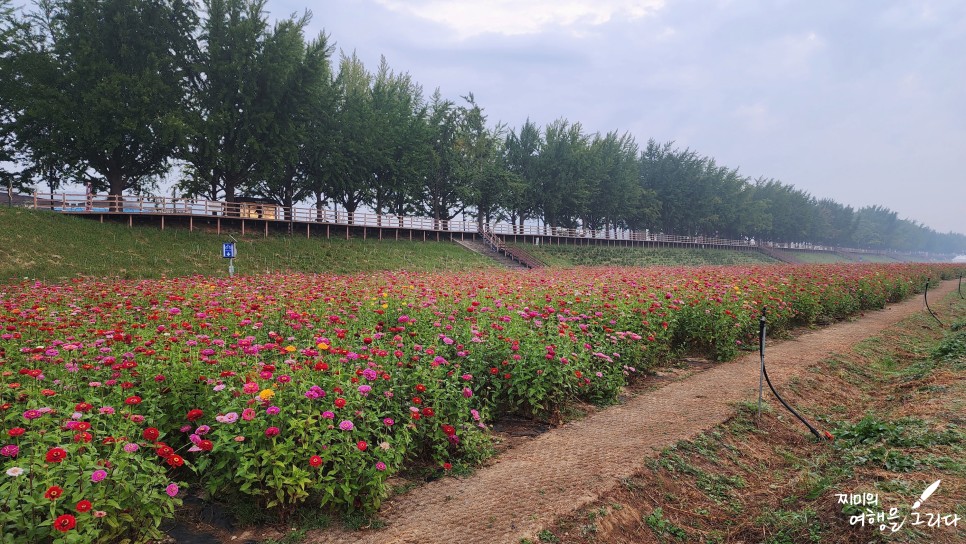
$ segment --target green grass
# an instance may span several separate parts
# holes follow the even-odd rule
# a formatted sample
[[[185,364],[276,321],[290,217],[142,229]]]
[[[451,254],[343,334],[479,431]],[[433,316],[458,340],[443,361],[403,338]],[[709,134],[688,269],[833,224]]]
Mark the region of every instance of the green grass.
[[[56,282],[80,275],[136,279],[194,275],[227,276],[228,261],[221,258],[221,243],[228,241],[228,236],[177,228],[168,228],[162,231],[155,226],[127,226],[62,215],[52,212],[0,207],[0,283],[29,279]],[[417,271],[461,270],[493,266],[492,262],[453,243],[377,240],[307,238],[303,236],[274,235],[267,237],[257,235],[238,238],[235,272],[242,275],[284,271],[331,273],[341,274],[398,269]]]
[[[592,246],[512,244],[520,246],[550,266],[566,267],[581,266],[629,266],[633,267],[664,266],[737,265],[775,263],[776,261],[756,251],[744,251],[717,249],[640,248]]]
[[[847,255],[854,257],[856,261],[871,263],[891,263],[902,262],[885,255],[849,253]]]
[[[814,264],[827,264],[849,262],[853,262],[844,256],[831,252],[784,250],[779,249],[775,251],[787,254],[801,263]]]

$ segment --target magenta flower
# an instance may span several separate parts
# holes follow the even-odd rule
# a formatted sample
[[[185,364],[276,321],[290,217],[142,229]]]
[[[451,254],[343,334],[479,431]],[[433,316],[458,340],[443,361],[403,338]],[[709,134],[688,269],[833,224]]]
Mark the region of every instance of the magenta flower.
[[[9,457],[16,457],[19,453],[19,446],[12,444],[6,445],[0,448],[0,456]]]
[[[280,429],[277,427],[271,426],[273,427],[268,427],[265,431],[266,438],[267,437],[272,437],[276,436],[280,434]]]
[[[387,467],[386,467],[385,463],[384,463],[380,461],[375,464],[375,466],[376,470],[381,471],[385,471]]]
[[[99,469],[93,472],[91,476],[91,481],[96,483],[101,481],[105,479],[107,475],[107,472]]]
[[[279,407],[275,406],[271,406],[266,409],[266,414],[271,415],[278,415],[281,411]]]
[[[323,418],[328,419],[334,419],[335,415],[332,411],[326,411],[321,414]]]
[[[179,492],[179,487],[176,483],[171,483],[166,487],[165,492],[171,497],[176,497]]]
[[[372,388],[370,386],[366,385],[362,385],[358,387],[358,391],[361,395],[366,396],[370,393]]]
[[[31,409],[27,410],[23,413],[23,417],[28,420],[32,420],[41,417],[42,413],[37,410]]]
[[[124,451],[131,453],[138,451],[139,447],[138,443],[128,442],[130,443],[126,443],[123,447]]]
[[[245,408],[247,409],[244,409],[241,416],[243,420],[247,421],[251,421],[255,417],[256,413],[254,409],[250,408]]]
[[[347,420],[344,420],[339,423],[339,428],[344,431],[351,431],[354,429],[354,425],[351,421]]]
[[[393,419],[388,417],[384,419],[383,422],[386,426],[391,426],[395,423]]]

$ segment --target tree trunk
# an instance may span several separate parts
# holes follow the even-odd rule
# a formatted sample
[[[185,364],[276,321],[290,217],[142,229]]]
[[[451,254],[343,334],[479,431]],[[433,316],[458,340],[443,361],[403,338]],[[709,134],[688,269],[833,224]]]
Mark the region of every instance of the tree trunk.
[[[107,172],[107,180],[109,184],[109,211],[114,212],[123,211],[123,206],[122,197],[125,184],[123,174],[118,170],[111,170]]]
[[[241,215],[240,205],[235,204],[235,192],[239,182],[239,177],[233,174],[231,175],[226,175],[225,180],[224,187],[226,207],[225,216],[238,217]]]
[[[323,209],[323,202],[322,193],[318,191],[315,192],[316,200],[316,222],[325,222],[325,219]]]
[[[347,225],[354,225],[354,215],[358,207],[358,203],[353,201],[348,201],[344,203],[347,214]]]

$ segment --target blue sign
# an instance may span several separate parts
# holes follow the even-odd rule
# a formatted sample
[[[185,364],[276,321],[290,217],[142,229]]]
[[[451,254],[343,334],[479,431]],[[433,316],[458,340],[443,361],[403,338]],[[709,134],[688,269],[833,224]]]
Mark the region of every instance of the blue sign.
[[[223,258],[234,259],[236,256],[235,244],[231,242],[223,243]]]

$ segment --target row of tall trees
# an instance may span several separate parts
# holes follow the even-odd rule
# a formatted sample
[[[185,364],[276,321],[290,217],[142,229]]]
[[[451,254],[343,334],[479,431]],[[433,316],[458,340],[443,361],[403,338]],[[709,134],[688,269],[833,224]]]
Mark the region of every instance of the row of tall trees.
[[[452,101],[437,91],[428,97],[410,75],[393,71],[385,59],[372,70],[353,54],[336,55],[328,35],[306,36],[309,12],[269,24],[263,0],[139,0],[40,0],[30,10],[11,10],[9,0],[0,0],[0,160],[17,164],[3,175],[22,190],[40,185],[56,191],[65,182],[89,181],[111,194],[150,191],[160,176],[176,166],[181,194],[230,201],[259,197],[285,206],[310,201],[321,211],[335,206],[351,215],[364,208],[391,215],[429,215],[441,224],[465,213],[482,224],[503,219],[518,225],[538,223],[545,228],[578,227],[607,230],[627,228],[657,232],[894,249],[945,251],[966,251],[966,235],[940,234],[876,205],[856,210],[769,179],[752,180],[693,151],[650,140],[642,149],[629,133],[587,133],[580,124],[562,118],[541,127],[527,119],[518,129],[490,121],[471,93]]]

